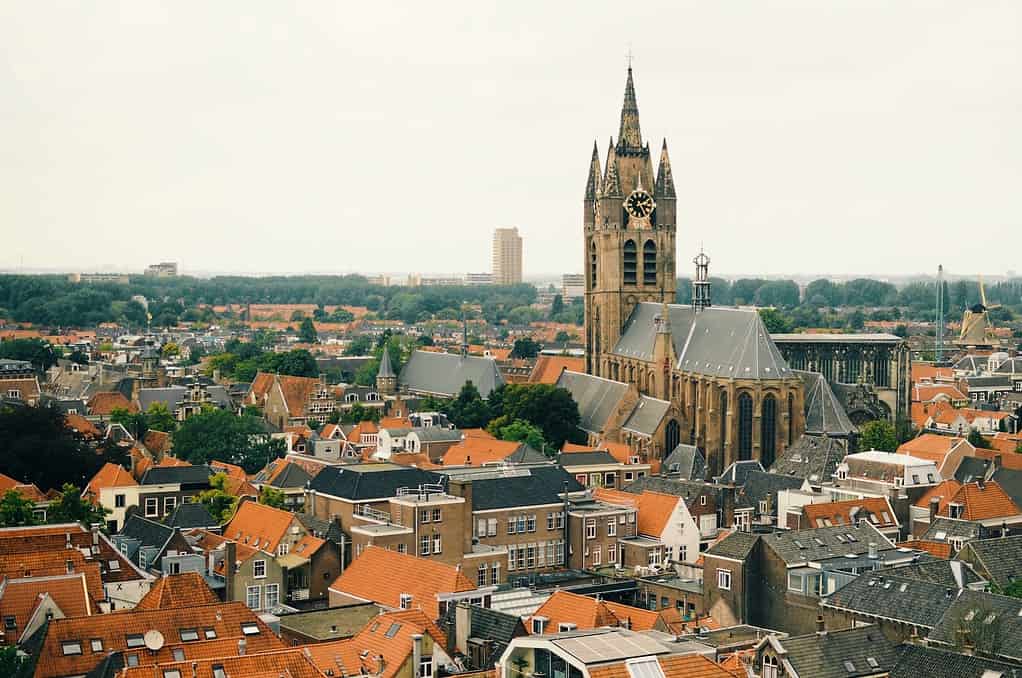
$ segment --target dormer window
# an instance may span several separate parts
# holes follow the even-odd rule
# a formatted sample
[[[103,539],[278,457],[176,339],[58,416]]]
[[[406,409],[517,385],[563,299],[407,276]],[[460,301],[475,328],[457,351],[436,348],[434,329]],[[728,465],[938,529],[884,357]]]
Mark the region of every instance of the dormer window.
[[[402,593],[404,594],[400,594],[400,600],[399,604],[401,609],[411,609],[413,597],[411,594],[406,594]]]
[[[962,516],[964,507],[961,504],[953,503],[949,505],[949,517],[955,519],[960,519]]]

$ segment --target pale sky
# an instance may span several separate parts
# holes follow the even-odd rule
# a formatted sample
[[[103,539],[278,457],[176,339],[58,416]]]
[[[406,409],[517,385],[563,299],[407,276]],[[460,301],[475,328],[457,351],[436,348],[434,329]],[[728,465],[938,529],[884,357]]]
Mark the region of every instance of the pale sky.
[[[617,127],[630,45],[643,132],[655,150],[668,138],[678,196],[680,275],[702,242],[713,260],[712,274],[908,274],[946,268],[1000,274],[1022,266],[1022,2],[872,0],[621,2],[199,2],[7,0],[0,2],[0,269],[139,270],[158,260],[178,260],[183,272],[460,272],[489,270],[492,228],[517,225],[524,239],[525,275],[581,271],[582,196],[593,138],[603,152]]]

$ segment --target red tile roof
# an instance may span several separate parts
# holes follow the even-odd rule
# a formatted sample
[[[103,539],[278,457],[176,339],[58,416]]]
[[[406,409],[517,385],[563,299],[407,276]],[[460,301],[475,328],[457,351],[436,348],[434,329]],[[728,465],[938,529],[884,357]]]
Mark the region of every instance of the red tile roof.
[[[529,377],[529,383],[555,384],[564,370],[579,372],[585,372],[585,362],[583,358],[548,355],[539,355]]]
[[[134,610],[149,610],[185,607],[192,605],[201,605],[218,603],[218,599],[208,586],[202,576],[196,572],[186,572],[175,575],[166,575],[157,580],[149,591],[135,606]]]
[[[629,606],[564,591],[556,591],[536,610],[532,618],[543,617],[547,620],[544,633],[557,633],[560,623],[574,623],[577,629],[585,630],[609,626],[624,626],[629,623],[631,629],[638,631],[650,630],[654,628],[659,617],[657,612]],[[531,619],[526,628],[532,632]]]
[[[101,392],[93,395],[88,402],[87,407],[90,414],[95,415],[109,416],[116,409],[123,409],[133,413],[138,413],[138,407],[119,392]]]
[[[101,436],[101,433],[97,427],[83,416],[76,414],[67,414],[65,417],[65,424],[82,436],[88,438],[97,438]]]
[[[275,554],[278,546],[287,535],[287,530],[296,519],[293,513],[261,504],[254,501],[246,501],[239,505],[232,519],[223,529],[224,536],[237,542]]]
[[[158,678],[176,670],[180,676],[187,678],[215,678],[219,676],[258,678],[323,678],[327,675],[316,667],[302,648],[275,650],[242,656],[215,656],[211,658],[187,658],[199,644],[184,645],[186,661],[160,663],[157,668],[152,666],[125,668],[118,678]]]
[[[138,486],[137,482],[132,475],[121,466],[108,462],[92,477],[81,494],[86,497],[94,504],[99,504],[100,489],[111,487]]]
[[[506,441],[493,438],[467,437],[461,442],[451,446],[443,455],[443,466],[468,466],[475,467],[499,463],[519,449],[523,443],[512,441]]]
[[[858,520],[865,518],[874,526],[880,529],[899,526],[899,524],[892,508],[886,498],[863,498],[853,500],[816,504],[809,504],[802,507],[803,513],[807,521],[806,527],[813,528],[855,524]]]
[[[392,608],[399,608],[402,594],[412,594],[412,609],[422,609],[432,620],[439,617],[437,594],[470,591],[477,587],[457,567],[375,546],[368,546],[329,587],[331,591],[380,604]]]
[[[735,675],[722,666],[701,655],[674,655],[660,656],[656,658],[666,678],[735,678]],[[631,678],[632,674],[626,662],[608,663],[590,667],[589,672],[590,678]]]
[[[907,548],[925,551],[930,554],[938,558],[945,559],[950,559],[952,555],[950,543],[927,540],[920,540],[919,539],[897,543],[898,548]]]
[[[37,608],[47,597],[53,601],[65,616],[82,617],[99,613],[95,600],[88,590],[86,572],[77,572],[72,574],[63,573],[53,576],[5,579],[0,594],[0,619],[14,618],[15,629],[5,633],[0,645],[6,644],[11,645],[17,642]],[[98,579],[98,566],[96,574]]]
[[[665,530],[681,499],[680,497],[651,491],[643,491],[640,495],[606,488],[597,488],[594,492],[595,498],[617,505],[634,506],[637,510],[637,528],[639,533],[653,537],[659,538]]]
[[[996,481],[982,483],[972,482],[963,485],[956,480],[947,480],[930,490],[916,501],[916,506],[927,508],[934,497],[939,500],[937,516],[950,517],[950,504],[958,504],[962,506],[961,519],[979,521],[1016,516],[1022,514],[1022,511]]]

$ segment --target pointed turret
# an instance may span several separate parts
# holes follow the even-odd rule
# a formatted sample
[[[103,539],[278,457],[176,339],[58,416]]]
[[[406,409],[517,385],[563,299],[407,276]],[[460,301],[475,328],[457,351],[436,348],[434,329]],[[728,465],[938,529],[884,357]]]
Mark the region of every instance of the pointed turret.
[[[392,377],[394,374],[389,356],[389,350],[385,349],[382,353],[380,364],[378,372],[378,376],[383,377]]]
[[[675,198],[676,194],[666,141],[666,138],[663,143],[657,175],[655,190],[655,197]]]
[[[600,193],[601,179],[600,160],[596,140],[594,140],[591,162],[586,186],[585,197],[586,200],[595,200]]]
[[[606,167],[601,187],[603,196],[612,197],[622,197],[616,151],[612,139],[608,151]]]
[[[640,151],[642,147],[642,140],[639,121],[639,114],[636,99],[631,66],[628,68],[623,107],[622,108],[618,142],[619,147],[623,150]]]
[[[381,357],[376,381],[377,391],[383,394],[392,394],[396,391],[397,383],[397,376],[393,370],[389,354],[389,349],[384,347]]]

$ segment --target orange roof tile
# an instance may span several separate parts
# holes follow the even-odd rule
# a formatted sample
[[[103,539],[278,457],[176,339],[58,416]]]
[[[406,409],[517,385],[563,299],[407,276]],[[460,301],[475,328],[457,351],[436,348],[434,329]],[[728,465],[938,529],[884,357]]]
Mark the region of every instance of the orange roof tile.
[[[929,402],[939,398],[946,399],[953,402],[958,401],[969,400],[956,386],[945,384],[914,384],[912,392],[912,401],[917,402]]]
[[[413,652],[413,640],[411,636],[415,634],[429,635],[433,642],[444,648],[446,644],[446,636],[436,624],[420,610],[403,610],[381,614],[372,620],[352,638],[324,643],[318,643],[307,646],[312,662],[322,671],[332,670],[336,672],[340,662],[346,675],[357,675],[368,673],[383,678],[391,678],[399,672]],[[379,664],[375,658],[383,656],[383,673],[378,673]]]
[[[624,626],[628,621],[634,631],[653,630],[659,617],[656,612],[568,592],[564,591],[556,591],[534,612],[533,617],[546,617],[545,633],[556,632],[562,623],[574,623],[579,630],[585,630],[609,626]],[[527,627],[531,631],[531,620]]]
[[[519,449],[523,443],[512,441],[476,437],[470,437],[450,447],[442,457],[444,466],[469,466],[476,467],[491,464],[499,463]]]
[[[585,362],[583,358],[565,356],[547,355],[539,355],[529,378],[529,383],[555,384],[564,370],[579,372],[585,372]]]
[[[205,605],[193,605],[181,608],[134,611],[128,610],[89,617],[75,617],[51,620],[38,656],[35,678],[56,678],[61,676],[86,674],[110,652],[133,652],[127,646],[127,637],[132,634],[142,634],[149,630],[160,630],[166,642],[164,648],[155,656],[144,650],[136,652],[141,666],[170,661],[172,648],[184,648],[187,658],[197,656],[203,642],[180,642],[180,628],[211,628],[216,635],[216,656],[228,656],[237,653],[237,639],[246,637],[247,651],[254,652],[276,649],[283,649],[284,645],[255,613],[240,602]],[[82,654],[64,655],[60,643],[67,640],[80,640],[82,647]],[[259,630],[258,634],[243,636],[241,629],[242,623],[255,624]],[[92,639],[100,640],[104,649],[98,653],[91,652],[90,643]]]
[[[96,415],[109,416],[116,409],[124,409],[132,413],[138,413],[138,407],[119,392],[101,392],[93,395],[86,406],[91,414]]]
[[[735,678],[735,675],[720,665],[703,656],[691,654],[687,655],[662,655],[656,658],[666,678]],[[631,678],[632,674],[625,661],[588,667],[590,678]]]
[[[97,427],[83,416],[76,414],[67,414],[65,417],[65,425],[85,437],[92,438],[100,437],[101,433]]]
[[[933,462],[940,468],[944,463],[948,455],[959,445],[963,443],[971,447],[964,438],[946,436],[930,433],[925,433],[898,446],[897,453],[911,456]],[[956,410],[944,410],[954,413]]]
[[[23,552],[12,549],[5,549],[0,558],[0,575],[10,579],[46,577],[65,575],[71,573],[83,573],[86,577],[86,584],[90,597],[96,601],[105,600],[106,596],[104,591],[99,564],[87,561],[81,552],[76,549],[69,549]]]
[[[807,521],[807,528],[814,528],[845,525],[852,525],[860,519],[867,518],[871,524],[878,528],[897,527],[898,523],[893,510],[886,498],[867,498],[816,504],[808,504],[802,507],[803,513]]]
[[[585,445],[571,443],[566,440],[562,447],[561,452],[563,453],[586,452],[590,452],[597,451],[598,448]]]
[[[895,544],[900,548],[907,548],[925,551],[930,554],[938,558],[945,559],[950,559],[952,555],[950,543],[927,540],[916,540],[902,542]]]
[[[81,494],[88,497],[93,504],[98,504],[101,489],[109,487],[138,486],[137,482],[132,475],[121,466],[108,462],[92,477]]]
[[[172,445],[171,441],[171,437],[169,433],[156,430],[148,430],[143,439],[143,444],[150,452],[158,457],[169,451]]]
[[[639,533],[658,538],[662,535],[678,505],[681,497],[650,491],[643,491],[640,495],[606,488],[597,488],[594,493],[595,498],[600,499],[609,503],[637,507],[637,528]]]
[[[412,423],[408,418],[402,417],[382,417],[378,425],[380,429],[391,428],[412,428]]]
[[[962,506],[961,519],[979,521],[1021,515],[1022,511],[996,481],[983,483],[977,482],[962,484],[955,480],[949,480],[943,482],[923,495],[915,504],[919,507],[928,507],[932,498],[940,499],[937,514],[944,517],[950,517],[950,504],[958,504]]]
[[[974,453],[975,457],[991,460],[1000,455],[1000,462],[1003,468],[1014,470],[1022,470],[1022,454],[1019,454],[1014,451],[1022,440],[1018,438],[1011,438],[1010,436],[1000,437],[1004,434],[999,434],[986,439],[993,445],[993,449],[977,448]]]
[[[208,586],[202,576],[196,572],[186,572],[176,575],[165,575],[155,582],[150,590],[137,604],[133,610],[148,610],[185,607],[192,605],[217,604],[218,599]]]
[[[13,633],[9,631],[3,642],[12,645],[16,643],[39,604],[48,596],[66,616],[81,617],[99,613],[94,599],[89,593],[84,571],[70,574],[64,573],[55,576],[6,579],[0,595],[0,618],[13,617],[16,628]]]
[[[239,505],[232,519],[223,529],[224,536],[235,541],[272,553],[276,552],[279,544],[286,535],[288,529],[296,519],[292,513],[252,501],[245,501]]]
[[[463,435],[467,438],[471,437],[474,438],[495,439],[495,437],[484,428],[464,428],[460,429]]]
[[[222,461],[215,460],[210,462],[210,466],[220,472],[224,473],[229,477],[247,480],[248,476],[242,467]]]
[[[915,383],[926,380],[935,382],[942,380],[953,380],[954,376],[952,367],[941,367],[920,363],[913,363],[911,367],[911,381]]]
[[[375,546],[368,546],[329,587],[333,591],[377,603],[392,608],[399,608],[401,594],[412,594],[412,608],[423,610],[432,620],[439,617],[437,593],[451,593],[474,590],[476,586],[457,567]],[[385,572],[388,576],[380,577]]]
[[[327,675],[315,666],[302,648],[274,650],[252,654],[249,648],[245,656],[223,656],[224,652],[232,649],[226,644],[218,641],[217,646],[225,646],[219,655],[214,652],[202,652],[213,656],[198,658],[193,652],[199,644],[184,645],[185,662],[160,662],[157,669],[153,666],[126,668],[118,674],[118,678],[150,678],[169,675],[176,670],[178,675],[193,678],[214,678],[221,676],[260,678],[277,678],[282,675],[291,678],[322,678]]]

